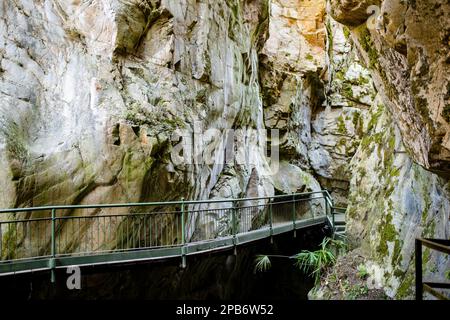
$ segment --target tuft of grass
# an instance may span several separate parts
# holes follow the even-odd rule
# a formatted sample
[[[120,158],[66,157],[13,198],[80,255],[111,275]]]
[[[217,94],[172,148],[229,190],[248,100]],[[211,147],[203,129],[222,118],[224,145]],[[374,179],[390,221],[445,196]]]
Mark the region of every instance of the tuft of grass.
[[[294,257],[296,261],[295,264],[299,269],[310,274],[314,279],[316,287],[320,283],[320,279],[323,271],[328,267],[332,265],[336,262],[336,258],[338,253],[345,245],[342,241],[329,238],[325,238],[322,242],[319,250],[313,251],[304,250],[295,256]]]
[[[268,256],[266,255],[258,255],[255,260],[255,266],[254,273],[259,272],[265,272],[271,268],[271,262]]]

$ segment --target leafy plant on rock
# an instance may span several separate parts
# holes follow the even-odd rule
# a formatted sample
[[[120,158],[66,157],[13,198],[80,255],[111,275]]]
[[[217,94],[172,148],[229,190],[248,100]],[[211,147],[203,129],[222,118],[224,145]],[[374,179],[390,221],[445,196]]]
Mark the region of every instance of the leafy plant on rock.
[[[255,272],[267,271],[271,266],[270,257],[287,258],[295,260],[294,265],[305,273],[309,273],[314,279],[315,285],[319,284],[321,276],[324,270],[335,263],[338,254],[343,250],[345,250],[346,246],[344,242],[339,240],[335,240],[330,238],[325,238],[320,245],[319,249],[314,251],[304,250],[297,254],[292,256],[281,256],[259,255],[255,260]]]

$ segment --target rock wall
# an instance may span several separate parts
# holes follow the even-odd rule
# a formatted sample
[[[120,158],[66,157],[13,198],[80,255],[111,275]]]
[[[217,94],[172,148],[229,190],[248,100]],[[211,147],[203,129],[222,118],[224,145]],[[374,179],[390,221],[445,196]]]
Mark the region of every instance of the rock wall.
[[[0,111],[1,127],[0,137],[2,190],[0,207],[37,206],[51,204],[111,203],[162,200],[224,198],[273,195],[276,187],[280,193],[321,189],[311,173],[283,159],[280,170],[269,170],[278,167],[278,160],[266,157],[266,142],[257,130],[266,129],[264,105],[265,86],[260,84],[260,57],[263,52],[279,65],[299,64],[295,72],[300,79],[304,71],[317,71],[319,62],[303,62],[304,48],[311,48],[311,56],[323,53],[323,33],[314,29],[323,19],[323,5],[318,10],[309,3],[286,7],[265,1],[153,1],[106,1],[84,2],[48,1],[38,2],[24,0],[0,3],[1,27]],[[288,39],[296,38],[296,57],[283,60],[292,53],[288,51],[273,56],[278,51],[275,27],[297,18],[297,29],[287,35]],[[224,142],[233,140],[232,161],[224,160]],[[203,223],[194,216],[190,236]],[[85,210],[74,214],[95,215],[96,210]],[[114,239],[106,239],[108,249],[114,247]],[[88,235],[94,226],[87,225],[82,228]],[[16,235],[25,243],[27,234]],[[308,30],[302,27],[303,21],[309,21]],[[291,92],[288,88],[284,95],[286,100]],[[309,8],[306,16],[302,16],[304,8]],[[236,130],[234,136],[229,135],[230,129]],[[61,236],[70,231],[62,228]],[[289,178],[291,183],[278,183]],[[182,157],[179,147],[185,147]]]
[[[447,239],[450,237],[449,213],[450,207],[450,182],[430,172],[412,161],[410,157],[405,151],[400,132],[379,96],[371,109],[365,125],[366,132],[359,148],[351,163],[353,174],[350,186],[349,206],[347,210],[347,226],[348,236],[352,246],[360,248],[367,260],[366,265],[370,276],[367,283],[370,288],[383,288],[388,296],[398,299],[410,298],[414,297],[414,285],[415,281],[414,268],[415,239],[419,237]],[[433,279],[439,282],[445,280],[443,276],[450,266],[450,262],[446,256],[436,251],[432,251],[426,248],[424,252],[423,270],[427,279]]]
[[[393,119],[401,130],[403,142],[413,160],[427,169],[447,178],[449,177],[450,142],[448,109],[450,104],[449,69],[450,4],[446,0],[415,1],[379,0],[363,1],[333,1],[331,3],[330,13],[336,20],[345,24],[351,29],[351,34],[366,64],[372,71],[373,78],[386,105],[393,115]]]
[[[371,95],[370,110],[362,119],[362,138],[349,168],[352,173],[349,192],[347,215],[347,234],[352,248],[364,257],[369,276],[365,284],[370,289],[383,289],[389,298],[403,299],[414,297],[414,238],[423,237],[450,239],[449,208],[448,153],[450,149],[446,141],[450,130],[443,116],[445,107],[448,103],[448,83],[449,79],[448,56],[448,4],[440,1],[430,1],[424,3],[393,1],[332,1],[328,3],[328,11],[332,18],[344,24],[344,31],[355,48],[361,61],[369,71],[375,87],[376,96]],[[444,274],[450,267],[450,263],[445,255],[425,249],[423,268],[425,278],[445,282]],[[328,296],[329,274],[316,296]]]
[[[233,198],[329,189],[338,205],[347,206],[348,235],[353,247],[360,247],[372,271],[373,286],[383,286],[390,297],[411,298],[413,238],[420,235],[448,238],[450,130],[449,125],[449,4],[442,0],[433,0],[426,3],[397,1],[251,0],[204,1],[184,0],[37,1],[19,0],[0,2],[0,207],[131,202],[159,200]],[[439,275],[448,267],[448,262],[427,253],[427,273]],[[279,158],[267,156],[267,144],[278,145],[273,137],[267,141],[261,131],[276,130],[280,133]],[[193,215],[188,235],[194,236],[208,227],[197,217]],[[115,238],[102,240],[108,248],[115,248]],[[88,224],[82,228],[87,235],[93,227]],[[78,214],[95,215],[96,211],[86,210]],[[21,242],[26,243],[27,234],[20,234]],[[232,149],[224,148],[232,140]],[[76,247],[79,243],[76,238],[71,245]]]

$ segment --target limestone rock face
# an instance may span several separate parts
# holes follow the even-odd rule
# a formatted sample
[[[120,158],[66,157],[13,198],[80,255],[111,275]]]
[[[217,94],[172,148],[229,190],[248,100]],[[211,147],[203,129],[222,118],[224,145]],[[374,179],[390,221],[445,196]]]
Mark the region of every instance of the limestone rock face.
[[[369,289],[383,289],[389,297],[401,299],[414,297],[414,239],[418,237],[449,239],[449,221],[448,148],[445,137],[449,134],[448,124],[440,114],[448,103],[446,94],[449,77],[448,58],[448,45],[443,42],[448,32],[448,19],[437,19],[450,13],[448,5],[435,0],[433,5],[386,0],[381,2],[376,13],[364,21],[363,1],[330,1],[328,10],[333,18],[345,24],[344,30],[347,38],[356,47],[358,55],[368,69],[376,89],[367,101],[370,109],[361,119],[361,139],[349,168],[351,174],[347,214],[347,235],[351,245],[361,251],[366,259],[365,266],[370,275],[366,282]],[[444,273],[449,267],[449,262],[441,254],[425,250],[423,269],[427,278],[442,282]],[[340,81],[335,84],[330,80],[331,96],[335,102],[334,88],[339,88]],[[321,287],[320,293],[328,295],[326,285]],[[357,12],[361,12],[361,19],[354,20]],[[332,75],[341,74],[338,69]],[[433,29],[433,36],[427,35]]]
[[[331,6],[330,12],[334,19],[339,22],[345,25],[355,26],[359,25],[367,20],[371,14],[369,7],[375,5],[379,5],[381,1],[379,0],[330,0]]]
[[[311,131],[312,141],[308,153],[311,166],[319,176],[319,180],[322,185],[331,191],[337,205],[345,206],[347,202],[347,195],[348,185],[352,174],[349,167],[350,160],[354,155],[363,135],[362,124],[368,108],[371,104],[376,93],[373,84],[370,73],[363,65],[358,57],[356,47],[349,37],[346,28],[328,16],[326,20],[327,39],[326,66],[326,71],[323,76],[325,99],[321,108],[316,108],[311,121]]]
[[[282,136],[280,158],[311,173],[319,180],[323,187],[328,187],[341,206],[345,204],[350,175],[348,165],[361,138],[360,119],[370,104],[375,94],[369,71],[361,65],[356,54],[356,48],[346,36],[343,27],[332,19],[324,16],[326,1],[272,1],[269,22],[269,35],[260,55],[260,69],[265,125],[269,128],[279,129]]]
[[[449,57],[450,4],[444,0],[434,0],[425,2],[385,0],[376,2],[356,1],[331,1],[331,15],[351,28],[351,34],[364,60],[372,71],[373,78],[385,104],[392,113],[395,121],[401,131],[404,144],[413,160],[427,169],[448,178],[450,171],[450,130],[449,107],[450,103],[449,84]],[[354,20],[353,13],[361,11],[364,6],[369,4],[380,5],[370,17],[361,15],[361,19]]]
[[[127,0],[91,1],[15,0],[0,3],[0,207],[22,207],[54,204],[81,204],[196,199],[214,199],[268,196],[328,188],[338,205],[347,206],[348,239],[363,254],[371,273],[371,286],[384,289],[390,297],[411,298],[413,240],[417,235],[449,238],[450,112],[449,40],[450,4],[446,0],[416,1],[378,0],[261,0]],[[208,220],[219,222],[213,227],[195,214],[189,218],[187,236],[193,240],[205,234],[219,235],[230,226],[223,216],[211,215]],[[427,252],[425,275],[438,277],[448,266],[448,262]],[[226,209],[227,204],[219,203],[214,205],[199,205],[188,209]],[[115,248],[117,234],[111,239],[96,239],[108,248]],[[279,155],[267,156],[268,145],[279,148]],[[82,234],[91,235],[95,228],[86,222]],[[60,228],[61,237],[71,237],[68,229]],[[72,240],[71,249],[76,249],[82,239]],[[253,219],[261,213],[257,209],[246,218]],[[96,215],[96,211],[84,210],[81,215]],[[17,235],[24,244],[27,234]]]
[[[322,92],[316,89],[317,75],[302,79],[306,73],[316,74],[324,67],[324,0],[317,6],[309,1],[276,2],[262,1],[157,1],[149,0],[80,2],[76,1],[22,1],[0,3],[1,26],[0,37],[0,135],[2,191],[0,207],[38,206],[52,204],[76,204],[174,200],[182,198],[203,199],[269,196],[276,192],[316,191],[321,188],[307,165],[299,168],[291,156],[289,165],[277,166],[278,159],[268,159],[265,152],[267,142],[258,130],[273,129],[287,130],[281,125],[267,125],[271,110],[290,108],[291,93],[296,91],[299,103],[294,103],[295,116],[288,115],[286,122],[293,120],[305,130],[293,132],[308,138],[310,105]],[[280,153],[290,153],[290,147],[306,155],[309,141],[299,147],[296,138],[282,146]],[[188,236],[194,236],[207,227],[194,215],[189,224]],[[269,88],[281,86],[283,90],[271,98],[279,100],[277,107],[264,103]],[[281,78],[291,72],[289,79],[272,81],[267,71],[283,68]],[[231,162],[224,158],[225,141],[233,141]],[[292,183],[281,182],[292,172],[301,179]],[[95,211],[83,210],[82,215],[95,215]],[[303,92],[309,92],[308,99],[303,99]],[[86,234],[93,227],[85,225]],[[108,239],[108,246],[115,245]]]
[[[353,247],[361,247],[367,259],[366,265],[371,275],[367,282],[368,286],[374,288],[383,288],[388,296],[399,299],[414,297],[414,247],[416,238],[423,237],[446,239],[450,237],[449,213],[450,207],[450,185],[448,181],[426,170],[418,164],[414,163],[405,151],[400,132],[378,95],[364,125],[365,135],[351,163],[353,175],[350,183],[349,205],[347,212],[347,228],[349,240]],[[442,276],[450,266],[446,257],[438,252],[425,249],[423,269],[427,279],[443,280]]]
[[[262,103],[258,81],[258,52],[266,36],[268,10],[266,2],[250,1],[206,2],[186,1],[46,1],[23,1],[0,3],[1,26],[0,31],[0,135],[2,190],[0,207],[38,206],[48,204],[114,203],[138,201],[211,198],[217,195],[232,197],[251,195],[268,196],[274,193],[264,149],[265,143],[254,130],[264,129]],[[237,168],[225,168],[223,141],[229,138],[227,129],[242,129],[234,135]],[[186,146],[197,153],[184,152],[184,159],[177,158],[178,146]],[[251,174],[259,179],[255,187],[247,187]],[[224,178],[231,173],[230,182]]]
[[[265,124],[268,128],[280,130],[281,140],[281,157],[288,159],[294,164],[306,170],[310,168],[307,152],[308,146],[311,142],[310,129],[310,121],[313,107],[323,101],[323,92],[317,88],[317,83],[320,83],[319,76],[325,65],[325,1],[271,1],[269,25],[269,36],[260,53],[260,74],[263,100]]]

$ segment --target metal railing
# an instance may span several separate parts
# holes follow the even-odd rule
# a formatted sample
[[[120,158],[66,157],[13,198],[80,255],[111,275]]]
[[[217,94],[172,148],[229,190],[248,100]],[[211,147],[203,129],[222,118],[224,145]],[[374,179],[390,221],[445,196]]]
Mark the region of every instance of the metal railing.
[[[416,276],[415,274],[416,296],[416,300],[422,300],[424,291],[428,292],[439,299],[444,300],[449,300],[448,296],[447,296],[435,289],[450,289],[450,283],[434,282],[423,282],[422,257],[422,245],[434,250],[441,252],[445,254],[450,254],[450,240],[438,239],[433,239],[419,238],[415,240],[415,268]]]
[[[314,219],[325,216],[332,225],[333,200],[327,190],[322,191],[267,197],[234,199],[138,203],[42,207],[5,209],[0,210],[0,275],[5,270],[13,272],[15,263],[23,261],[47,260],[49,269],[54,269],[63,257],[81,257],[151,249],[178,248],[182,259],[182,266],[186,265],[187,247],[191,244],[229,238],[235,247],[238,236],[257,230],[268,230],[268,234],[272,237],[274,228],[292,224],[291,230],[296,230],[296,223],[305,219]],[[161,255],[170,255],[174,252],[165,250]]]

